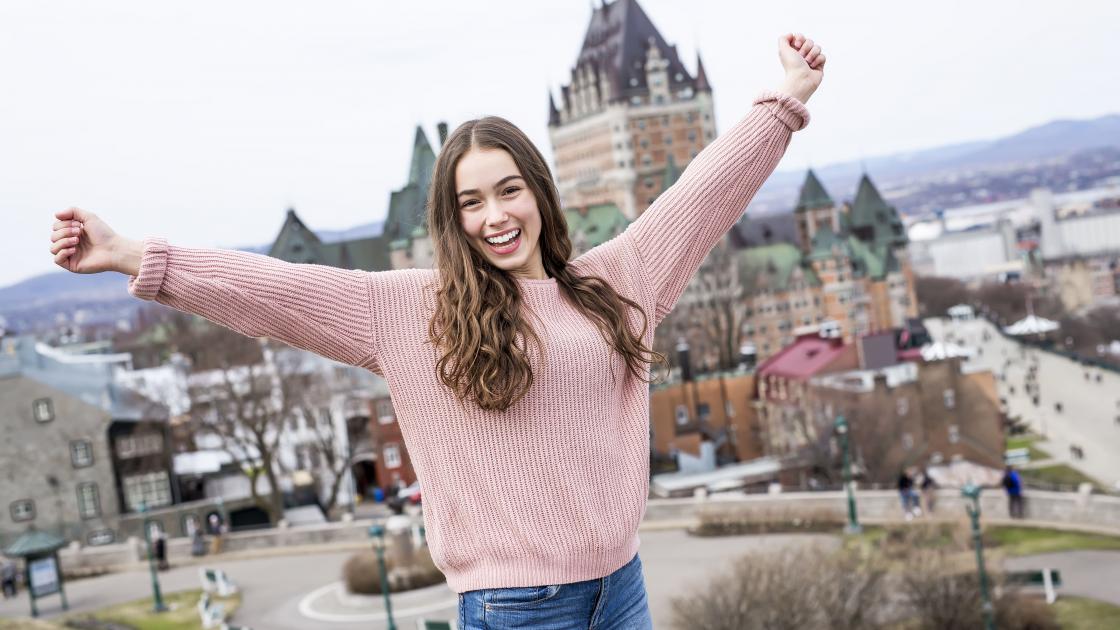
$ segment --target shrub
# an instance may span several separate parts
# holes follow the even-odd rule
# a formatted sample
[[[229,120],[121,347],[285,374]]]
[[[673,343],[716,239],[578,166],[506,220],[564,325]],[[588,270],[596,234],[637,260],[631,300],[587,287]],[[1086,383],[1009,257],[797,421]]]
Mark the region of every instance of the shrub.
[[[791,630],[805,628],[830,628],[842,630],[871,629],[880,627],[885,598],[884,582],[885,570],[853,550],[822,558],[822,551],[810,547],[777,553],[751,554],[736,560],[729,571],[683,597],[673,599],[673,626],[683,630]]]
[[[698,524],[688,531],[694,536],[708,537],[771,533],[833,533],[839,531],[846,522],[843,515],[832,510],[822,509],[805,512],[800,510],[794,513],[789,510],[775,509],[760,509],[749,506],[733,505],[708,505],[698,511]]]
[[[387,558],[386,562],[391,593],[416,589],[438,584],[446,580],[434,563],[426,546],[412,553],[413,562],[396,566]],[[381,593],[381,583],[376,553],[372,550],[363,550],[351,556],[343,566],[343,576],[347,589],[350,593],[372,595]]]

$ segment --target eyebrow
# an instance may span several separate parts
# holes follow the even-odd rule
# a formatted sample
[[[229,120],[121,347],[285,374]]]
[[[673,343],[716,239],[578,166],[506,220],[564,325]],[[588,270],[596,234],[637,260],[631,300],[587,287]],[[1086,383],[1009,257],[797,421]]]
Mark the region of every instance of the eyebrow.
[[[513,179],[524,179],[519,175],[508,175],[500,180],[494,185],[494,189],[498,189],[503,185]],[[477,189],[467,189],[459,192],[457,196],[470,195],[476,195],[481,192]]]

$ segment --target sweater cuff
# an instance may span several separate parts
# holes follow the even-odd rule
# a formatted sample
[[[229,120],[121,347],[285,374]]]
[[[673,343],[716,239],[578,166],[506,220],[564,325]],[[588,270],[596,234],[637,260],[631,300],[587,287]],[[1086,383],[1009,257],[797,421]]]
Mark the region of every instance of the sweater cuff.
[[[144,244],[142,257],[138,276],[129,276],[128,290],[136,298],[153,301],[160,291],[166,272],[168,252],[168,245],[165,239],[159,238],[146,238]]]
[[[794,133],[808,125],[810,118],[809,112],[805,105],[794,96],[779,91],[767,91],[761,93],[752,103],[756,105],[761,104],[767,107],[773,116],[782,122]]]

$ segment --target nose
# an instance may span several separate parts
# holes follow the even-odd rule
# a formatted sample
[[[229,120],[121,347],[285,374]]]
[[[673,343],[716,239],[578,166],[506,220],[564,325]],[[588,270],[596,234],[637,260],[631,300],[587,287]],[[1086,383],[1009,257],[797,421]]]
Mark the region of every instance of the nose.
[[[509,217],[508,213],[496,204],[492,204],[487,212],[486,221],[487,225],[493,228],[498,228],[502,226],[507,222]]]

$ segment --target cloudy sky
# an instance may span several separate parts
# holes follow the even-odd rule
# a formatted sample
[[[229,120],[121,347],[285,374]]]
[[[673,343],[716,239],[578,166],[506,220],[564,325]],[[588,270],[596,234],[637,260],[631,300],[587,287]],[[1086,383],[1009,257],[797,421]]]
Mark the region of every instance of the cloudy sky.
[[[342,1],[233,0],[192,2],[5,0],[0,5],[0,287],[54,268],[46,245],[53,210],[75,205],[95,211],[128,236],[163,235],[182,245],[227,246],[268,243],[279,230],[285,208],[293,204],[313,229],[344,228],[384,217],[390,191],[404,183],[414,126],[422,124],[431,137],[440,119],[454,124],[484,114],[501,114],[521,126],[548,156],[547,90],[557,93],[580,47],[591,9],[588,0]],[[711,0],[642,0],[642,6],[691,70],[699,48],[714,88],[718,127],[724,130],[746,111],[755,92],[781,82],[775,39],[783,32],[802,31],[821,42],[829,58],[824,85],[810,103],[814,123],[795,138],[780,168],[792,169],[1008,134],[1057,118],[1087,118],[1120,111],[1119,53],[1114,42],[1120,3],[1105,0],[924,2],[802,0],[796,3]]]

